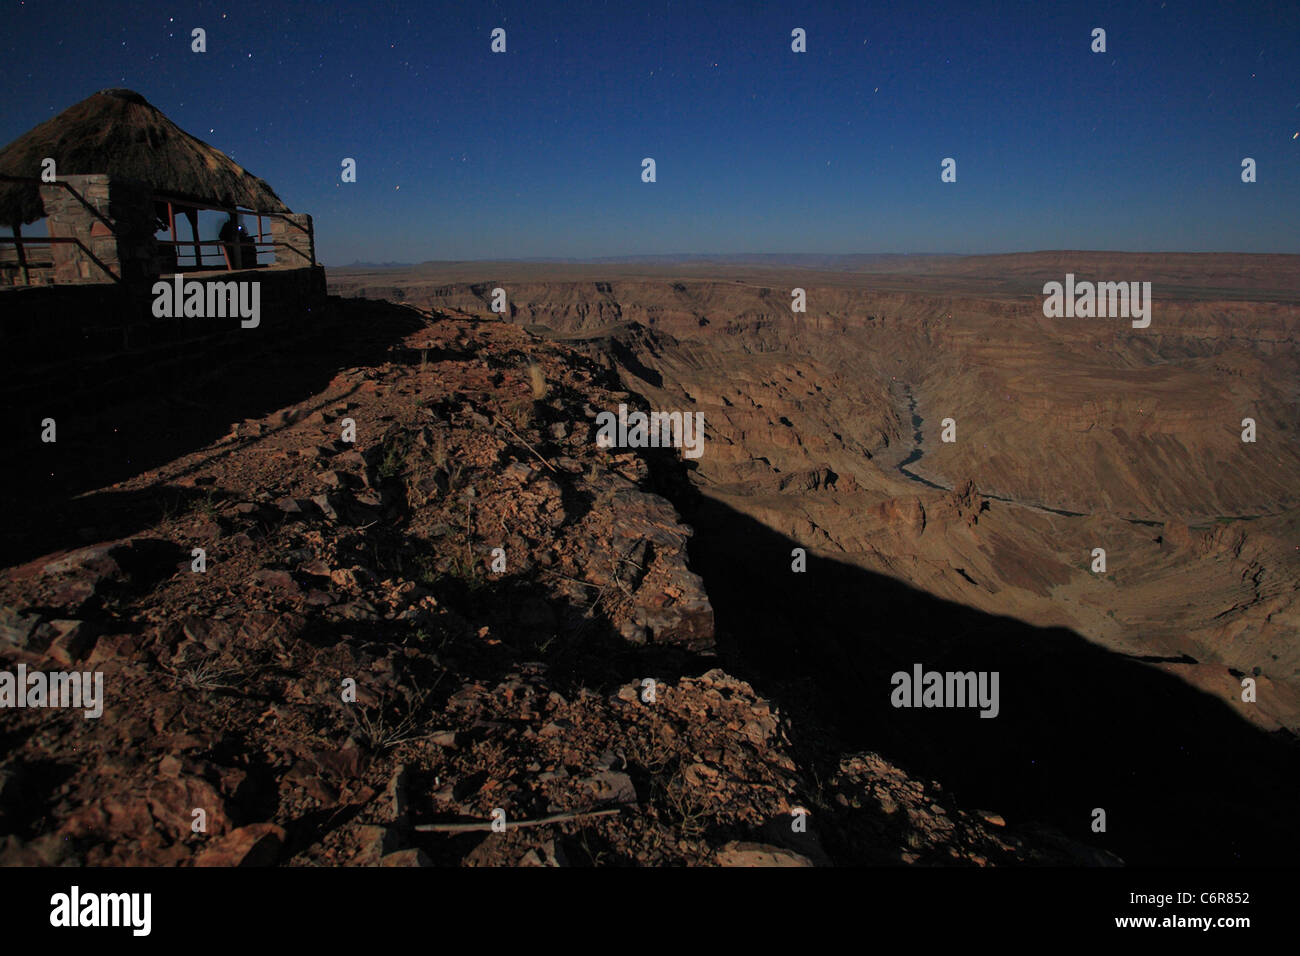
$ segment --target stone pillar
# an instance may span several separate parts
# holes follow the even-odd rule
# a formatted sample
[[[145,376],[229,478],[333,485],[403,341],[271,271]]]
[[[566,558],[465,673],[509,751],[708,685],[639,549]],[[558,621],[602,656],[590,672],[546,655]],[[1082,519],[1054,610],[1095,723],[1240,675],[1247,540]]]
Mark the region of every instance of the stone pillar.
[[[124,281],[133,284],[143,283],[157,277],[160,271],[154,225],[155,225],[152,194],[148,186],[142,183],[113,178],[109,183],[108,200],[109,215],[116,239],[116,257],[120,267],[119,274]]]
[[[272,239],[275,243],[275,265],[282,267],[305,267],[315,263],[312,217],[307,214],[297,214],[289,213],[272,217],[270,229]]]
[[[69,238],[77,240],[77,244],[61,242],[52,244],[54,283],[98,282],[112,281],[120,277],[120,264],[117,258],[117,245],[109,214],[109,179],[106,174],[64,176],[67,187],[60,184],[41,184],[40,191],[47,218],[48,233],[53,238]]]

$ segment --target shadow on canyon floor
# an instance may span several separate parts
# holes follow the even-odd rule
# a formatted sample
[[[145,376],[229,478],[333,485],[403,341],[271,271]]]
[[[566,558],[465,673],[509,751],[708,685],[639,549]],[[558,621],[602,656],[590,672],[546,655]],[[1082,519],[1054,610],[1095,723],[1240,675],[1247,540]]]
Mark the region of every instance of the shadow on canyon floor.
[[[691,544],[691,563],[703,576],[716,612],[721,650],[728,667],[795,714],[810,710],[839,734],[843,747],[876,750],[911,773],[939,780],[964,806],[996,809],[1012,823],[1041,822],[1055,827],[1079,842],[1110,851],[1132,865],[1293,864],[1300,849],[1294,794],[1300,791],[1300,748],[1289,733],[1266,734],[1244,722],[1224,703],[1149,665],[1104,650],[1068,630],[1039,628],[929,596],[896,580],[831,559],[810,558],[805,573],[791,572],[793,541],[716,501],[699,497],[684,508],[697,533]],[[1001,709],[996,718],[981,718],[977,709],[894,709],[891,676],[919,664],[929,671],[998,671]],[[1106,833],[1091,832],[1094,807],[1106,810]],[[823,779],[836,769],[825,765],[816,771]]]

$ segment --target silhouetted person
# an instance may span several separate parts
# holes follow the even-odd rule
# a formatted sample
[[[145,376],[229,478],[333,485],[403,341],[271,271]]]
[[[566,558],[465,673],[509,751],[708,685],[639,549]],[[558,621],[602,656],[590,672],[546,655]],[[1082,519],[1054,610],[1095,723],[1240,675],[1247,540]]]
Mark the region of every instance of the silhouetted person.
[[[219,232],[219,240],[224,244],[231,269],[241,269],[254,268],[257,264],[257,248],[254,240],[240,221],[237,213],[231,213]]]

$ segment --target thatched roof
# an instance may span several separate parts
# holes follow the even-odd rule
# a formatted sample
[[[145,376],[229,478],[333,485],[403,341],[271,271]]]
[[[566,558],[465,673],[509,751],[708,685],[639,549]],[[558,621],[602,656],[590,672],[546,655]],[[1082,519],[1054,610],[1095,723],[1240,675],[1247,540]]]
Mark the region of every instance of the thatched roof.
[[[147,183],[156,192],[211,205],[240,206],[270,212],[290,212],[266,182],[243,169],[220,151],[180,129],[139,94],[126,89],[108,89],[96,93],[29,131],[0,151],[0,175],[39,178],[45,157],[55,158],[58,177],[76,174],[106,174]],[[0,181],[0,225],[29,223],[44,216],[38,185]]]

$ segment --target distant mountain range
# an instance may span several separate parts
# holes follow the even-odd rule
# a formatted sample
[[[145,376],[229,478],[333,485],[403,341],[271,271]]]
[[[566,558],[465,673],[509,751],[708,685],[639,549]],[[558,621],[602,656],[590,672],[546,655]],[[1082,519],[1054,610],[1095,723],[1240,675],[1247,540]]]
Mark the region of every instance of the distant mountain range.
[[[369,262],[357,261],[332,268],[357,269],[403,269],[489,262],[513,263],[598,264],[696,264],[789,266],[793,267],[838,270],[852,270],[894,262],[923,259],[934,260],[961,258],[956,254],[843,254],[773,253],[720,254],[683,253],[677,254],[636,255],[580,258],[574,257],[540,257],[464,260],[430,260],[418,263],[404,262]]]

